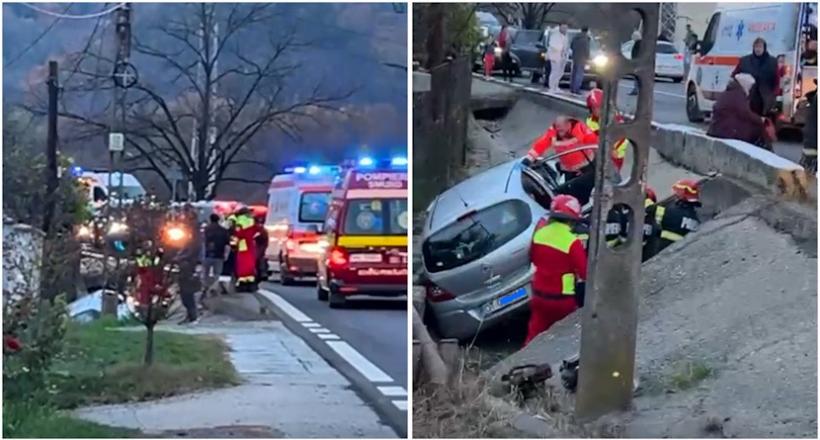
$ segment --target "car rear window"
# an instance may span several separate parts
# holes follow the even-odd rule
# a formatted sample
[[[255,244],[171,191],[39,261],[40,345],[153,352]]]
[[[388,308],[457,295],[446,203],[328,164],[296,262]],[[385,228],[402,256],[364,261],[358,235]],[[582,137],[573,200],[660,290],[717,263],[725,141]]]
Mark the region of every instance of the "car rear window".
[[[324,222],[328,207],[330,198],[330,193],[326,192],[316,192],[312,193],[305,193],[301,196],[299,212],[299,222],[316,223]]]
[[[344,223],[344,234],[349,235],[407,235],[408,225],[407,199],[357,199],[348,201]]]
[[[670,44],[657,43],[656,51],[657,53],[668,54],[674,54],[678,53],[678,52],[674,45]]]
[[[509,242],[527,229],[531,223],[531,214],[529,206],[521,200],[509,200],[476,212],[468,214],[426,239],[422,246],[422,250],[427,271],[433,273],[453,269],[481,258]]]

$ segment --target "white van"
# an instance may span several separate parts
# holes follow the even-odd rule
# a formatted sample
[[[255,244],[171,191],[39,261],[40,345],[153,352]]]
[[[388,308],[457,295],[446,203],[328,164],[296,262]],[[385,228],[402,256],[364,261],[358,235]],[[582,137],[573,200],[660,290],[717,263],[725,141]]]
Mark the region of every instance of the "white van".
[[[766,41],[769,54],[774,57],[785,55],[786,73],[781,80],[781,95],[776,98],[781,111],[779,125],[802,125],[805,121],[806,93],[816,88],[817,69],[816,60],[812,66],[800,59],[806,49],[809,38],[816,38],[816,3],[746,3],[742,4],[720,4],[712,16],[700,45],[700,51],[693,58],[686,82],[686,109],[688,119],[692,122],[699,122],[710,115],[718,94],[724,91],[740,58],[751,53],[754,39],[761,37]]]
[[[282,284],[289,284],[297,278],[316,277],[316,260],[321,251],[318,242],[330,201],[331,193],[340,171],[338,166],[299,166],[287,169],[285,173],[274,176],[269,189],[268,206],[265,225],[269,235],[269,244],[266,251],[266,257],[270,271],[279,273]]]
[[[87,190],[87,196],[93,210],[96,211],[102,208],[110,201],[112,206],[117,206],[120,198],[118,192],[121,187],[123,192],[122,197],[123,205],[128,205],[138,198],[146,196],[146,191],[137,178],[131,174],[115,172],[116,173],[82,171],[77,169],[74,174],[79,176],[79,181],[84,184]]]

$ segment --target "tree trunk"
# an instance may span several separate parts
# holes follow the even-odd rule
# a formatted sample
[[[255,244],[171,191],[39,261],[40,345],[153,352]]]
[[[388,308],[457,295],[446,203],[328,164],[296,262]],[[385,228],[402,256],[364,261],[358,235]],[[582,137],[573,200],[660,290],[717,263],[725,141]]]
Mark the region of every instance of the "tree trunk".
[[[150,324],[146,326],[146,341],[144,357],[144,366],[150,366],[153,364],[154,356],[154,324]]]

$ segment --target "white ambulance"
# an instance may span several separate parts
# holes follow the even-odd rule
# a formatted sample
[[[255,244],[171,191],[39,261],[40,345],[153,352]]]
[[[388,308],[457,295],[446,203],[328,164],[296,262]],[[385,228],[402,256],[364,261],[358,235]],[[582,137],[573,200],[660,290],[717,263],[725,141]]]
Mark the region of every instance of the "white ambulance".
[[[786,68],[785,76],[781,78],[781,95],[776,98],[781,115],[777,125],[803,125],[806,117],[806,93],[816,88],[817,68],[815,54],[813,63],[805,55],[809,53],[809,46],[813,44],[816,52],[817,24],[817,3],[739,3],[735,4],[720,4],[712,16],[701,42],[699,54],[694,55],[686,83],[686,109],[688,119],[692,122],[699,122],[710,115],[718,95],[724,91],[740,58],[751,53],[754,39],[761,37],[766,41],[769,54],[774,57],[784,55]]]
[[[339,167],[310,165],[311,166],[298,166],[286,169],[284,174],[274,176],[269,189],[268,206],[265,225],[269,235],[269,244],[265,254],[270,272],[279,273],[280,282],[285,285],[292,284],[297,278],[316,277],[316,260],[322,250],[319,243],[319,234],[327,212],[335,182],[341,171]]]

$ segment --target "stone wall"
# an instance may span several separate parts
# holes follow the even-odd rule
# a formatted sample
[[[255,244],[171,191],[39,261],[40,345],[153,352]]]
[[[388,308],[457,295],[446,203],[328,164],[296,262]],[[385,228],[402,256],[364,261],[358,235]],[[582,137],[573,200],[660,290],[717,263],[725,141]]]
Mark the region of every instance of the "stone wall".
[[[40,284],[40,270],[44,233],[38,229],[26,225],[4,220],[3,227],[3,290],[4,300],[8,301],[18,296],[32,294],[39,294]]]

